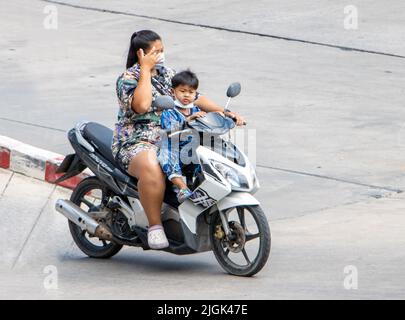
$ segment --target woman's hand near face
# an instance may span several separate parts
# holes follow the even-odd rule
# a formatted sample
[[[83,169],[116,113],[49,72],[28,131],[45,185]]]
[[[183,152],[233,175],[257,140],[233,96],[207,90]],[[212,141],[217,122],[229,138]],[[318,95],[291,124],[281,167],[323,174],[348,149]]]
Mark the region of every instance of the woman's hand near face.
[[[131,104],[131,108],[137,113],[142,114],[148,112],[152,103],[152,89],[151,78],[153,75],[153,70],[155,66],[161,57],[162,53],[162,50],[158,51],[154,45],[149,52],[145,54],[142,48],[137,51],[138,61],[140,67],[140,75],[137,86],[134,92],[133,98]]]
[[[152,48],[149,53],[145,54],[145,53],[142,48],[137,51],[138,61],[139,65],[143,68],[144,68],[148,70],[152,70],[158,62],[161,57],[161,53],[158,52],[155,47],[152,47]]]
[[[132,100],[131,104],[131,108],[137,113],[142,114],[148,112],[149,109],[152,103],[152,86],[151,81],[152,71],[159,59],[160,59],[161,55],[153,46],[152,49],[146,55],[142,49],[137,50],[138,62],[141,68],[140,75]]]

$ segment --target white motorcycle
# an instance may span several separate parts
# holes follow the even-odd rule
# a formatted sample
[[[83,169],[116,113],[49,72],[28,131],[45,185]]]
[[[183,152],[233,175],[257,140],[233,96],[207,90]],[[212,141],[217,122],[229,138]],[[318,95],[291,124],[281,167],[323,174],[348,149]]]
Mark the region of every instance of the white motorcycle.
[[[170,244],[164,251],[176,254],[190,254],[212,250],[219,264],[230,274],[241,276],[252,276],[261,270],[266,263],[270,254],[271,238],[268,221],[258,201],[253,195],[259,188],[259,182],[255,170],[244,153],[226,137],[230,130],[235,127],[234,121],[217,113],[209,113],[204,117],[189,122],[183,130],[168,133],[171,139],[193,135],[193,142],[199,142],[192,149],[194,160],[189,164],[185,164],[182,169],[188,186],[193,191],[193,195],[180,205],[168,179],[162,211],[162,223]],[[93,122],[81,122],[68,132],[68,138],[76,153],[67,155],[58,169],[58,173],[65,173],[55,182],[58,183],[77,175],[88,167],[95,175],[82,180],[73,191],[70,200],[59,199],[54,207],[68,219],[70,232],[77,246],[87,255],[94,258],[109,258],[117,254],[124,245],[141,247],[145,250],[149,249],[147,241],[148,221],[139,199],[136,179],[125,172],[115,160],[111,152],[112,130]],[[170,97],[160,97],[155,101],[156,107],[163,109],[175,107]],[[228,88],[227,95],[230,99],[240,93],[240,84],[234,83]]]

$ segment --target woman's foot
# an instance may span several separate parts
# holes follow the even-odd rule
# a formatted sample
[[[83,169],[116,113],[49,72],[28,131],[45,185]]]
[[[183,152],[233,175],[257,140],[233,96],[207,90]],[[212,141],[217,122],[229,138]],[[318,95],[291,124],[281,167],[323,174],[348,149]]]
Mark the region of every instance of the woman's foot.
[[[162,225],[154,225],[148,229],[148,244],[151,249],[155,249],[156,250],[166,248],[170,245],[166,236]]]
[[[181,203],[183,202],[192,195],[192,191],[190,189],[186,188],[183,188],[178,191],[177,196],[178,202]]]

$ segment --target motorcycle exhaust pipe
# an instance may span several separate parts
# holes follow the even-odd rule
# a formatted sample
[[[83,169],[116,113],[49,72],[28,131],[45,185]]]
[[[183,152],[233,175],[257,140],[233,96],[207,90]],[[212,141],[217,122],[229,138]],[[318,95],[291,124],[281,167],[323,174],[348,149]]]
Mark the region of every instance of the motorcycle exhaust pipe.
[[[78,226],[83,230],[87,231],[92,235],[101,239],[106,240],[112,240],[113,236],[111,232],[104,226],[100,224],[92,218],[83,210],[78,206],[69,200],[64,200],[60,199],[56,201],[55,208],[56,210]]]

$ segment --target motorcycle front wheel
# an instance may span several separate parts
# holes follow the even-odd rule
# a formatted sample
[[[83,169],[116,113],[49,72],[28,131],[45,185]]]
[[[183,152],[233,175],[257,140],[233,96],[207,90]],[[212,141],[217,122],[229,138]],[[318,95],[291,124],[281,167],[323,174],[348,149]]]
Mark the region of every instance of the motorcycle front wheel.
[[[210,234],[213,251],[217,260],[224,270],[233,275],[250,277],[254,275],[260,271],[266,263],[270,255],[271,237],[269,225],[266,217],[260,206],[241,206],[235,207],[222,211],[229,226],[230,235],[226,236],[219,210],[214,213],[211,220],[211,230]]]

